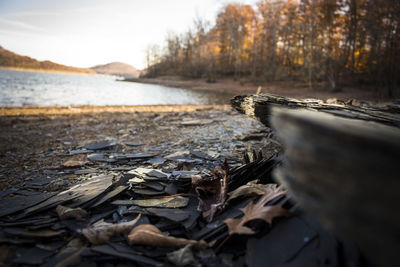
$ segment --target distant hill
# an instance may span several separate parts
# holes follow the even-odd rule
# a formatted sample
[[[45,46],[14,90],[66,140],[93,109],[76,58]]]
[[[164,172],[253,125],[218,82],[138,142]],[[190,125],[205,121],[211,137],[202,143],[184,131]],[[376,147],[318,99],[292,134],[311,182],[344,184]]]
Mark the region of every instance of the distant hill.
[[[88,74],[96,74],[92,69],[78,68],[59,64],[49,61],[39,61],[35,59],[31,58],[27,56],[22,56],[5,49],[0,46],[0,68],[18,69],[27,70],[57,72],[85,73]]]
[[[103,65],[99,65],[89,68],[100,74],[114,75],[121,76],[125,78],[135,78],[139,77],[140,73],[141,72],[129,64],[118,62],[114,62]]]

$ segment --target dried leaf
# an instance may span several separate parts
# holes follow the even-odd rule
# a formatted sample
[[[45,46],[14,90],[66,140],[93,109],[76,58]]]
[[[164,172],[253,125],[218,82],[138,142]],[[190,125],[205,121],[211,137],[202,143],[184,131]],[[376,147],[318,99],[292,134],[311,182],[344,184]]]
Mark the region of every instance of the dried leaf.
[[[198,210],[202,212],[203,217],[210,223],[216,213],[222,206],[225,203],[227,191],[227,177],[229,169],[228,165],[225,160],[224,166],[216,166],[213,172],[213,179],[202,179],[199,175],[192,176],[192,184],[197,194],[198,200],[199,198]]]
[[[97,245],[106,243],[112,236],[122,234],[130,230],[137,222],[140,218],[141,214],[139,214],[134,220],[127,222],[115,224],[105,222],[102,220],[94,224],[88,228],[83,229],[82,232],[83,234],[92,244]]]
[[[182,238],[178,238],[170,236],[165,236],[158,228],[153,225],[149,224],[144,224],[137,226],[132,230],[128,236],[128,238],[133,244],[137,245],[141,245],[157,247],[167,247],[171,248],[178,247],[183,247],[190,244],[196,247],[206,247],[207,243],[201,239],[200,241],[194,240],[190,240]]]
[[[251,196],[264,195],[276,190],[277,186],[276,184],[258,184],[256,180],[253,180],[244,185],[241,186],[228,194],[229,197],[226,202],[232,201],[231,200],[241,196]]]
[[[67,207],[60,205],[58,205],[56,209],[56,211],[58,215],[61,220],[70,219],[74,218],[75,219],[80,220],[84,218],[88,215],[86,211],[80,208],[75,208],[75,209]]]
[[[261,197],[257,203],[250,202],[245,208],[241,209],[244,214],[243,218],[236,219],[232,219],[232,218],[224,220],[224,223],[226,223],[229,231],[229,235],[238,234],[255,234],[255,232],[250,228],[246,226],[246,223],[256,219],[260,219],[265,221],[271,225],[273,218],[284,216],[289,216],[290,212],[280,206],[276,205],[272,206],[265,206],[269,201],[278,196],[285,194],[285,191],[280,187],[275,187],[275,188]]]

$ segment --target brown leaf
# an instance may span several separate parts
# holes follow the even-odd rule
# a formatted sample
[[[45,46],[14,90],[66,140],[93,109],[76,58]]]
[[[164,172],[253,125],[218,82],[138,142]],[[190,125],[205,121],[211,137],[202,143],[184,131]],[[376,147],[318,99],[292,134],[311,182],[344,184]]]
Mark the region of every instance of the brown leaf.
[[[236,189],[228,194],[229,197],[226,202],[232,201],[231,200],[241,196],[251,196],[264,195],[268,193],[276,190],[277,186],[276,184],[258,184],[256,180],[253,180],[244,185],[241,186]]]
[[[255,232],[250,228],[246,226],[246,223],[256,219],[260,219],[265,221],[271,225],[273,218],[284,216],[289,216],[290,212],[280,206],[276,205],[272,206],[265,206],[269,201],[278,196],[286,193],[281,187],[275,187],[274,189],[262,196],[256,204],[250,202],[245,208],[241,209],[245,215],[242,218],[236,219],[231,218],[224,221],[227,225],[229,231],[229,235],[238,234],[255,234]]]
[[[192,184],[197,194],[198,200],[199,198],[198,210],[202,212],[203,217],[210,223],[216,213],[222,206],[225,203],[227,191],[227,179],[229,167],[225,160],[224,166],[216,166],[213,172],[213,179],[203,179],[197,175],[192,177]]]
[[[149,224],[144,224],[137,226],[132,230],[128,236],[128,238],[133,244],[137,245],[141,245],[157,247],[167,247],[172,248],[179,247],[183,247],[190,244],[196,247],[206,247],[207,243],[201,239],[200,241],[194,240],[190,240],[182,238],[178,238],[170,236],[165,236],[158,228],[153,225]]]
[[[94,224],[88,228],[83,229],[82,232],[83,234],[92,244],[97,245],[106,243],[113,235],[117,235],[122,234],[130,230],[137,222],[140,219],[141,215],[140,213],[134,220],[127,222],[115,224],[105,222],[102,220]]]
[[[78,220],[80,220],[86,217],[87,216],[87,212],[84,210],[80,208],[76,208],[74,209],[60,205],[58,205],[56,209],[56,211],[60,219],[62,220],[74,218]]]

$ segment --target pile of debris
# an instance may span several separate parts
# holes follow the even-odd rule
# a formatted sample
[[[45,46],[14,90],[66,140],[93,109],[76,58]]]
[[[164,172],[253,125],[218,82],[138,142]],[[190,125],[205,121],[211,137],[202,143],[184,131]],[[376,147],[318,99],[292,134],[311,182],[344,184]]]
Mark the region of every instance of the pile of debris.
[[[165,143],[162,151],[122,151],[118,148],[121,142],[113,139],[98,141],[75,147],[64,154],[86,156],[80,160],[67,160],[58,165],[45,166],[43,172],[47,175],[72,175],[86,177],[74,183],[61,179],[36,178],[24,183],[24,188],[10,188],[0,193],[0,244],[2,265],[79,266],[123,266],[127,264],[140,266],[370,266],[358,249],[357,245],[336,236],[322,227],[312,215],[301,210],[286,189],[274,181],[272,171],[282,164],[279,142],[269,128],[234,138],[246,151],[242,143],[252,140],[259,146],[258,140],[267,138],[269,149],[245,152],[241,160],[235,155],[225,152],[235,142],[224,144],[224,149],[208,150],[209,140],[224,142],[222,136],[210,136],[207,127],[213,121],[195,118],[178,123],[183,127],[197,127],[186,130],[199,146],[204,143],[205,149],[187,149],[171,151],[168,147],[179,148],[183,143]],[[142,143],[124,142],[127,147],[141,147]],[[50,152],[41,157],[64,156],[59,152]],[[196,137],[200,133],[208,138],[203,139]]]
[[[344,254],[334,247],[339,241],[315,224],[314,220],[299,212],[286,195],[286,191],[271,180],[271,171],[280,161],[275,157],[264,159],[257,155],[249,154],[254,160],[238,167],[229,168],[227,163],[214,169],[213,173],[162,169],[166,161],[189,162],[199,162],[199,157],[189,157],[189,153],[177,153],[165,157],[164,163],[155,168],[138,167],[120,176],[107,175],[97,176],[58,193],[44,193],[27,196],[17,196],[3,199],[1,203],[1,242],[9,245],[2,246],[4,263],[55,266],[109,264],[115,265],[132,262],[138,265],[153,266],[169,265],[178,266],[240,266],[245,263],[249,266],[275,266],[286,263],[296,264],[303,261],[317,263],[321,261],[334,263],[338,266],[350,263],[338,253]],[[316,258],[308,261],[308,255],[298,254],[305,249],[318,254]],[[206,156],[195,152],[190,155]],[[148,160],[147,154],[142,160]],[[338,259],[346,260],[338,263]]]

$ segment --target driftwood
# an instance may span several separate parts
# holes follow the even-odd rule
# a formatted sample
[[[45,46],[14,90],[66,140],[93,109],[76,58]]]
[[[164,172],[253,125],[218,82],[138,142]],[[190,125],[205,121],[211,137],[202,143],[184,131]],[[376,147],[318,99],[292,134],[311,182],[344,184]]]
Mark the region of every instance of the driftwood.
[[[264,94],[260,95],[243,95],[235,96],[231,101],[231,105],[240,112],[261,121],[265,125],[270,126],[269,123],[271,112],[271,108],[275,106],[282,107],[282,106],[293,109],[303,108],[332,114],[340,117],[372,121],[394,126],[400,127],[400,106],[394,104],[382,106],[376,106],[366,105],[361,107],[348,104],[329,104],[325,103],[321,100],[315,99],[306,99],[300,100],[268,94]]]
[[[302,101],[267,95],[257,95],[255,96],[237,96],[232,101],[232,105],[240,111],[257,119],[274,129],[285,150],[282,164],[275,172],[275,178],[285,185],[302,208],[315,214],[328,226],[336,230],[341,236],[354,239],[364,252],[376,262],[378,266],[393,266],[393,260],[397,258],[400,247],[398,236],[400,232],[400,214],[398,213],[400,200],[399,190],[400,186],[400,129],[389,125],[399,126],[399,115],[389,109],[365,108],[342,105],[328,105],[318,101]]]

